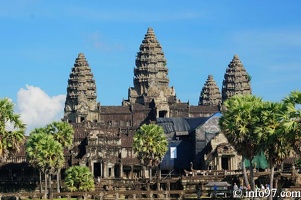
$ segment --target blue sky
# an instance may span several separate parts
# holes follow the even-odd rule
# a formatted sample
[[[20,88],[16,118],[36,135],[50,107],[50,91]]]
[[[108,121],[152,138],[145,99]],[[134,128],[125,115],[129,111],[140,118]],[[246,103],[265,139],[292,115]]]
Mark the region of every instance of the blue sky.
[[[26,123],[33,127],[45,124],[51,120],[62,117],[62,109],[65,97],[68,77],[79,51],[84,53],[92,69],[97,86],[98,101],[103,105],[120,105],[123,98],[127,99],[128,88],[133,85],[133,70],[135,66],[135,56],[148,27],[153,27],[158,40],[161,44],[166,57],[169,70],[170,86],[174,86],[178,98],[185,102],[189,100],[191,104],[197,105],[200,92],[209,74],[212,74],[220,89],[226,69],[234,54],[238,54],[247,71],[252,77],[252,84],[253,94],[260,96],[266,100],[279,101],[293,90],[300,90],[301,86],[301,26],[300,17],[301,2],[296,0],[288,1],[255,1],[224,0],[202,1],[198,0],[176,1],[86,1],[68,0],[64,1],[54,0],[50,1],[32,0],[1,0],[0,5],[0,52],[2,56],[1,67],[0,92],[0,98],[7,97],[11,98],[16,105],[17,112],[21,113]]]

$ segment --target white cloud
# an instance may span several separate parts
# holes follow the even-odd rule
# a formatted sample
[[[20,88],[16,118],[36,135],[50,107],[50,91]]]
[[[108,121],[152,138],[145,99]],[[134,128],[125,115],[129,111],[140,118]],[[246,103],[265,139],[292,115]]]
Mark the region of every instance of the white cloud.
[[[18,91],[17,96],[17,107],[18,111],[21,115],[22,120],[26,124],[27,128],[26,133],[28,133],[35,128],[44,126],[49,123],[60,120],[63,116],[63,112],[64,104],[66,96],[64,95],[60,95],[51,97],[46,94],[41,88],[33,86],[26,85],[26,89],[22,88]]]

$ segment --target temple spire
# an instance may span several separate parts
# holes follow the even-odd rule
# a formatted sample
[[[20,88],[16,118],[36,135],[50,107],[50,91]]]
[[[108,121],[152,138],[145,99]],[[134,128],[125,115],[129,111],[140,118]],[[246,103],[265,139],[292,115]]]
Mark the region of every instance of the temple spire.
[[[151,97],[147,99],[149,99],[158,97],[160,95],[168,98],[171,96],[175,97],[175,93],[174,89],[169,87],[168,69],[166,66],[166,60],[160,44],[158,41],[152,28],[148,28],[144,38],[140,46],[140,50],[137,54],[136,59],[136,66],[134,69],[134,87],[129,89],[129,102],[134,103],[140,103],[144,104],[146,100],[145,97]]]
[[[214,79],[212,75],[209,75],[207,80],[202,89],[201,94],[200,92],[199,103],[197,104],[202,105],[219,105],[221,102],[221,94]]]
[[[223,102],[228,98],[238,94],[246,95],[247,94],[252,94],[250,82],[250,77],[240,60],[237,54],[235,54],[232,60],[228,66],[225,73],[223,82],[222,93],[222,100]]]
[[[80,122],[86,120],[92,120],[93,117],[89,116],[90,111],[95,111],[97,107],[96,98],[97,100],[96,90],[96,86],[94,78],[88,63],[83,53],[79,53],[75,61],[74,67],[73,67],[69,76],[67,89],[67,93],[65,105],[65,110],[64,119],[69,122]]]

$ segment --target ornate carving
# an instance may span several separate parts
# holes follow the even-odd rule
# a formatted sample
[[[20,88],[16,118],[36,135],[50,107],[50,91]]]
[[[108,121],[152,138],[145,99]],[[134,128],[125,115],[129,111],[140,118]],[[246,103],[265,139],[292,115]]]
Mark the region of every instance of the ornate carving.
[[[219,105],[221,102],[221,95],[218,87],[217,86],[216,82],[214,80],[212,75],[209,75],[207,80],[201,92],[199,100],[199,105]]]
[[[90,68],[88,63],[83,53],[79,53],[75,61],[74,67],[73,67],[69,77],[67,91],[67,95],[65,105],[65,120],[67,121],[76,122],[75,115],[72,114],[72,112],[78,112],[78,114],[88,114],[88,112],[97,108],[96,97],[97,99],[96,92],[96,86],[94,78],[93,80],[93,75]]]
[[[134,87],[129,89],[129,101],[132,103],[146,103],[140,101],[151,100],[159,96],[161,91],[163,91],[165,97],[169,97],[171,96],[175,97],[175,93],[174,89],[169,87],[169,79],[167,75],[168,74],[168,70],[166,66],[166,60],[160,44],[157,39],[152,28],[148,28],[147,32],[140,46],[140,50],[137,54],[136,63],[136,67],[134,70]],[[153,98],[141,98],[141,96],[148,96]]]
[[[239,58],[238,55],[234,55],[234,56],[228,67],[224,76],[222,91],[222,101],[224,101],[228,98],[238,94],[242,94],[243,95],[247,94],[251,94],[250,76],[249,76]]]

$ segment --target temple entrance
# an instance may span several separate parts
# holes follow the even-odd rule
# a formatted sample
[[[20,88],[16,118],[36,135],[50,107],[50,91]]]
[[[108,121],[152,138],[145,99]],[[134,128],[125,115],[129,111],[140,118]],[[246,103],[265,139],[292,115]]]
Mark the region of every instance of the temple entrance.
[[[94,169],[93,171],[94,177],[101,177],[101,163],[100,162],[96,162],[96,164],[95,162],[93,168],[94,166],[93,170]]]
[[[222,169],[225,170],[229,170],[229,157],[222,157]]]
[[[167,111],[163,110],[164,111],[159,111],[159,118],[163,118],[167,117]]]

